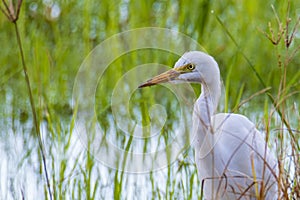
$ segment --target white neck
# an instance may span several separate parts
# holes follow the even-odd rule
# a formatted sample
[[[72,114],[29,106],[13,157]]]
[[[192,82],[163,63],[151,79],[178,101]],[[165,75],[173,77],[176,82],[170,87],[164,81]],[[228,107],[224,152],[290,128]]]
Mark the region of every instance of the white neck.
[[[220,81],[219,80],[209,85],[202,84],[201,88],[201,93],[195,104],[194,115],[200,117],[200,120],[204,122],[206,124],[204,125],[209,125],[211,116],[214,114],[217,108],[219,100],[221,93]]]
[[[219,101],[221,94],[221,86],[219,78],[217,81],[212,84],[208,85],[202,84],[201,87],[201,93],[198,99],[198,100],[200,99],[205,100],[203,99],[207,98],[212,102],[206,102],[212,105],[211,108],[212,109],[210,113],[212,115],[214,114],[218,106]]]
[[[211,117],[215,112],[218,106],[219,101],[221,93],[221,87],[220,80],[218,79],[211,84],[202,84],[201,87],[201,93],[194,106],[193,121],[194,122],[193,127],[197,129],[196,133],[205,133],[207,129],[211,124]]]
[[[200,97],[196,101],[194,106],[193,119],[193,126],[194,142],[194,147],[199,148],[198,151],[200,152],[199,157],[205,157],[214,144],[214,134],[206,134],[208,133],[212,133],[212,126],[211,117],[216,111],[219,100],[221,93],[220,81],[216,81],[215,84],[207,85],[202,85],[202,89]]]

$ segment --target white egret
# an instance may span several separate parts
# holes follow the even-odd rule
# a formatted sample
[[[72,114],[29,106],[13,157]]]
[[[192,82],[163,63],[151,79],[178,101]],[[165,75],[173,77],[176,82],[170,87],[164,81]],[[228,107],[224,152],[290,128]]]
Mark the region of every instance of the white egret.
[[[139,88],[167,82],[173,83],[184,82],[195,82],[201,84],[201,94],[194,105],[193,118],[193,133],[195,138],[193,142],[195,153],[195,160],[199,178],[202,183],[202,188],[204,192],[204,199],[277,199],[277,163],[273,155],[270,153],[266,143],[262,135],[251,121],[243,115],[227,113],[221,113],[215,114],[221,93],[221,85],[219,68],[214,58],[200,51],[192,51],[184,54],[176,63],[173,69],[154,77],[143,84],[139,86]]]

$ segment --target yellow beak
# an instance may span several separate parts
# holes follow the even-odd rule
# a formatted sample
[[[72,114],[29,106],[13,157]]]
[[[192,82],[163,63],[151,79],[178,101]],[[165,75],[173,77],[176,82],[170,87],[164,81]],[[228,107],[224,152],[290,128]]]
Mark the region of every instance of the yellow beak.
[[[139,86],[138,88],[139,88],[155,85],[161,83],[163,83],[168,82],[177,78],[181,73],[181,72],[175,69],[170,69],[172,70],[169,70],[148,80],[144,83]]]

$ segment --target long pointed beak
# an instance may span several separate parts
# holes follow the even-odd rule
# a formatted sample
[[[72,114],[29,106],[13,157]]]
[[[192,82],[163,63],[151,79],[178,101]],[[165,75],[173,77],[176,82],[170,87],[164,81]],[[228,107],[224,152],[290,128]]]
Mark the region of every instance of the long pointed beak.
[[[142,84],[137,88],[141,88],[154,85],[161,83],[163,83],[168,82],[177,78],[180,74],[180,72],[173,69],[172,69],[170,70],[169,70],[148,80],[144,83]]]

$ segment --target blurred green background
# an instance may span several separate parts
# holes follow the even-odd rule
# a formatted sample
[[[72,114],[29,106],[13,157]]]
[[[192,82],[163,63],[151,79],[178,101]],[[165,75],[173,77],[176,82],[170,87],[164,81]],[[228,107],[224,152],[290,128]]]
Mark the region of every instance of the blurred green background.
[[[223,80],[225,84],[230,81],[227,89],[231,100],[229,107],[233,107],[241,86],[245,92],[253,93],[263,89],[257,78],[249,66],[243,54],[247,57],[268,86],[272,86],[272,93],[275,94],[278,90],[282,68],[278,67],[278,59],[285,60],[285,48],[282,40],[280,44],[275,46],[266,38],[262,31],[268,32],[268,22],[273,26],[275,38],[277,37],[278,29],[277,21],[271,6],[273,5],[284,27],[287,16],[287,9],[288,1],[271,1],[265,2],[253,1],[144,1],[61,1],[24,1],[18,22],[30,76],[35,89],[36,94],[46,99],[52,104],[59,107],[68,104],[75,75],[85,57],[96,45],[113,35],[131,29],[145,27],[160,27],[169,28],[186,34],[200,43],[219,63]],[[14,28],[8,20],[2,15],[0,19],[1,30],[0,34],[1,42],[1,72],[0,85],[4,94],[5,88],[12,88],[18,95],[20,99],[27,99],[26,90],[22,89],[23,85],[19,55],[14,34]],[[287,81],[294,80],[291,84],[299,90],[299,84],[295,84],[300,76],[298,68],[300,60],[296,54],[289,65],[287,72]],[[288,30],[291,32],[300,14],[299,2],[291,0],[289,17],[292,19]],[[294,43],[290,47],[290,53],[299,46],[299,33],[297,32]],[[169,60],[170,66],[177,60]],[[154,60],[164,59],[165,53],[162,57]],[[228,30],[232,38],[227,35]],[[221,19],[222,25],[217,18]],[[232,39],[236,40],[236,45]]]

